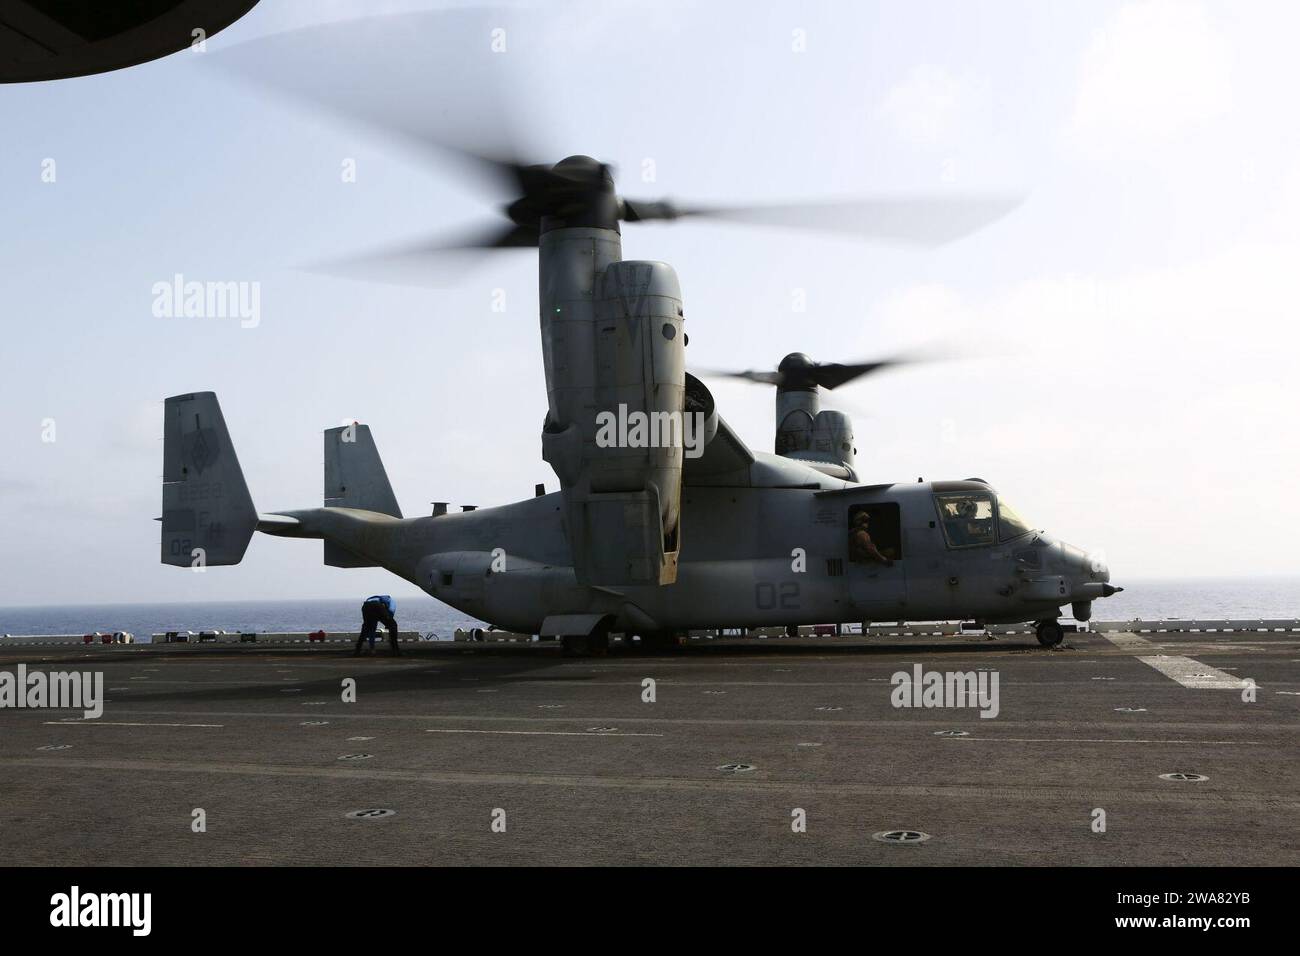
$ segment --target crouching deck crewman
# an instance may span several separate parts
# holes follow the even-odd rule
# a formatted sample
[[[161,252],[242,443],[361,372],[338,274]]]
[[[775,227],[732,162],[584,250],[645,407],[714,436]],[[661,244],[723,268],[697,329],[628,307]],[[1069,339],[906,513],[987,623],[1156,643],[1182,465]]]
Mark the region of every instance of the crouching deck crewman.
[[[400,654],[398,642],[398,627],[395,618],[396,603],[390,595],[376,595],[367,598],[362,605],[363,624],[357,641],[353,656],[359,656],[362,651],[362,646],[368,637],[370,653],[373,653],[379,624],[383,624],[388,633],[393,655]]]

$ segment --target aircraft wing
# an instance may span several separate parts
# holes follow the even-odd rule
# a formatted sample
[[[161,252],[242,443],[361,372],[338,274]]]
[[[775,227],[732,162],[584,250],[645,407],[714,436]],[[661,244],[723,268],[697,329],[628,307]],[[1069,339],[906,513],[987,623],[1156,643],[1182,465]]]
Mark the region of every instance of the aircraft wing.
[[[696,458],[686,457],[683,461],[682,484],[714,484],[720,478],[734,476],[738,479],[748,479],[751,464],[756,460],[754,454],[729,425],[719,416],[717,420],[717,432],[705,447],[702,455]]]

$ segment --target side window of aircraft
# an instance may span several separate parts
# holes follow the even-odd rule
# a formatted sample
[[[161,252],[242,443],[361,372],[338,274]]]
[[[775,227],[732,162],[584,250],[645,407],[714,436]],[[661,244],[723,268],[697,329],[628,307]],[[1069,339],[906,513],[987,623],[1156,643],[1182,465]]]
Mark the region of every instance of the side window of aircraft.
[[[850,562],[885,564],[903,558],[900,507],[895,502],[850,506],[848,513],[848,549]]]
[[[998,504],[998,535],[1000,540],[1005,541],[1013,539],[1029,533],[1032,529],[1003,498],[999,497]]]
[[[946,538],[950,547],[955,548],[994,544],[995,537],[994,505],[992,495],[987,493],[958,493],[936,495],[935,499]]]

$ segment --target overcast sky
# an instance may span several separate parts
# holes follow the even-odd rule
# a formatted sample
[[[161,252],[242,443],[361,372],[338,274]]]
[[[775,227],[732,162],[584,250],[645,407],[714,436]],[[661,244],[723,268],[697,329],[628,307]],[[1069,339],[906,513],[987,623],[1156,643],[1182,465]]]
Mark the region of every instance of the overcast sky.
[[[581,151],[617,163],[625,194],[700,200],[785,200],[862,194],[1016,192],[1028,199],[1004,221],[937,251],[890,247],[838,237],[719,225],[627,225],[624,255],[673,263],[684,291],[692,367],[769,368],[794,349],[824,360],[860,360],[934,340],[986,357],[885,374],[834,393],[854,416],[864,481],[986,477],[1032,523],[1109,557],[1114,581],[1138,577],[1296,574],[1300,515],[1297,363],[1300,254],[1299,7],[1292,3],[960,3],[605,3],[498,11],[444,36],[396,37],[387,77],[351,77],[342,64],[305,63],[299,82],[389,100],[397,109],[494,121],[474,90],[488,83],[511,92],[529,148],[548,161]],[[352,417],[370,423],[406,515],[423,514],[433,499],[493,506],[558,483],[539,455],[545,396],[537,331],[535,253],[505,252],[449,290],[397,288],[311,274],[298,267],[476,223],[494,202],[453,164],[365,127],[234,80],[215,57],[259,35],[377,10],[381,4],[275,0],[194,51],[107,76],[0,88],[0,324],[0,604],[348,596],[413,590],[380,571],[323,568],[319,543],[256,537],[242,566],[196,574],[158,564],[162,398],[202,388],[217,391],[259,511],[321,504],[321,430]],[[152,288],[179,272],[189,280],[259,282],[261,320],[158,318]],[[762,386],[714,383],[720,411],[754,448],[772,448],[772,393]],[[491,52],[491,28],[505,28],[506,52]],[[387,3],[383,10],[425,10],[431,3]]]

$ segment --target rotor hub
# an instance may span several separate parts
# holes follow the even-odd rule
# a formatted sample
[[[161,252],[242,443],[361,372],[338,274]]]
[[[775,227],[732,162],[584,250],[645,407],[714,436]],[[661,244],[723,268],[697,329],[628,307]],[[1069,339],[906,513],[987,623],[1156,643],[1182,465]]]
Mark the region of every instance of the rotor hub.
[[[816,371],[816,364],[806,353],[794,352],[784,357],[778,366],[780,380],[777,387],[782,391],[796,390],[813,391],[817,390]]]
[[[561,228],[578,227],[601,228],[617,231],[620,208],[610,167],[589,156],[573,155],[552,166],[541,165],[516,168],[516,178],[522,195],[506,207],[506,215],[517,225],[536,229],[541,233]]]

